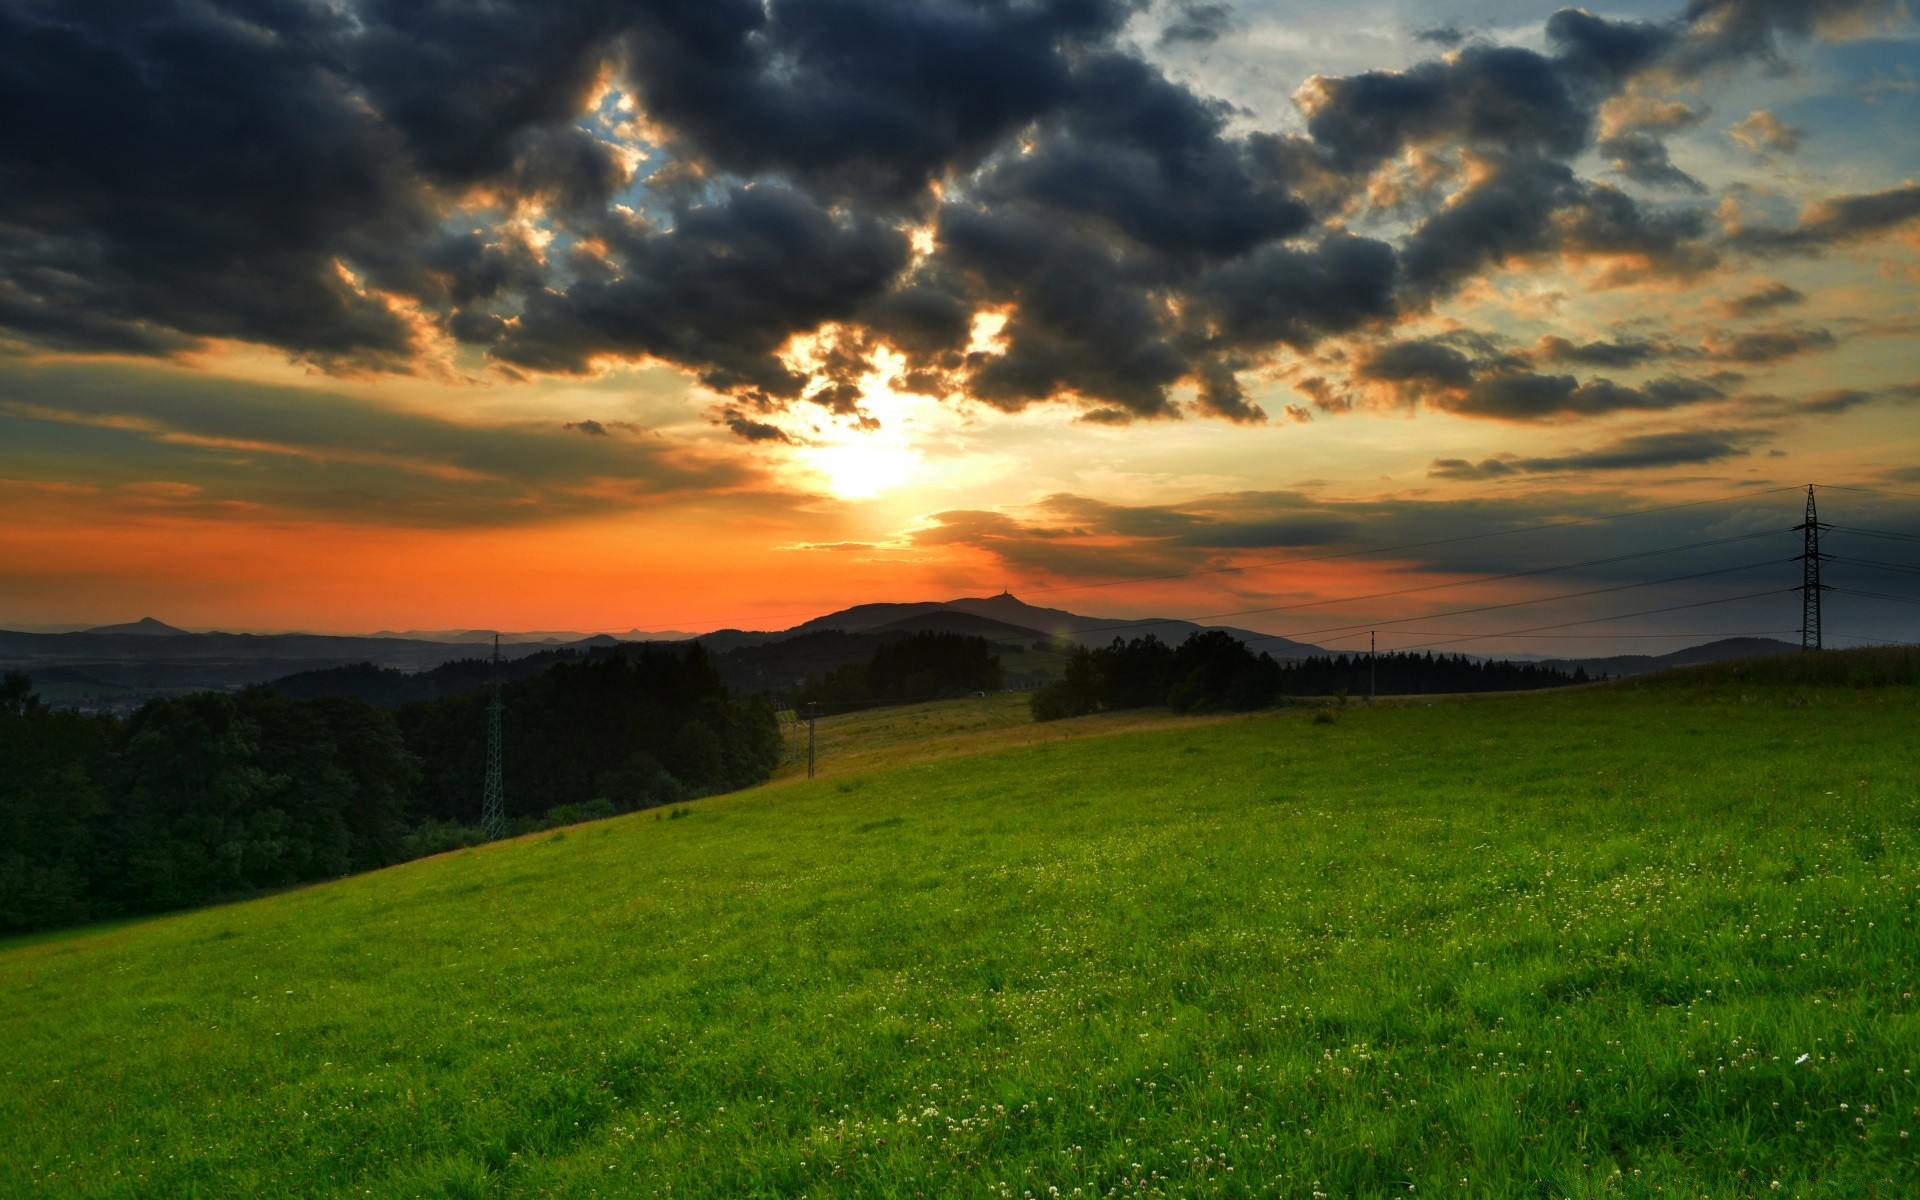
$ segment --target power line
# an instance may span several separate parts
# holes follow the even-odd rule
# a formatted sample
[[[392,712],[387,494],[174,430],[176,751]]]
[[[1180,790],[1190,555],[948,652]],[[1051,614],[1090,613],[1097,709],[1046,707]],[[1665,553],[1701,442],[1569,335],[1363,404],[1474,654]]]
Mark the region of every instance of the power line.
[[[1419,644],[1402,649],[1424,649],[1466,641],[1478,640],[1485,636],[1514,636],[1529,635],[1545,631],[1616,620],[1621,620],[1713,606],[1797,591],[1797,587],[1780,589],[1771,589],[1739,595],[1639,611],[1534,627],[1529,629],[1514,630],[1495,635],[1470,635],[1437,642]]]
[[[1671,547],[1567,564],[1487,575],[1368,594],[1302,602],[1191,619],[1195,622],[1223,617],[1292,610],[1381,599],[1593,567],[1740,542],[1791,531],[1779,529],[1763,531]]]
[[[1560,594],[1409,617],[1294,632],[1287,635],[1260,635],[1256,640],[1290,640],[1295,637],[1307,637],[1368,628],[1374,625],[1398,624],[1492,611],[1617,592],[1727,574],[1796,561],[1798,559],[1773,559],[1654,580],[1614,585],[1607,587]]]
[[[1830,590],[1856,596],[1900,603],[1920,605],[1920,598],[1897,596],[1855,589],[1833,586]]]
[[[1920,566],[1895,564],[1843,556],[1826,555],[1827,561],[1868,567],[1897,572],[1920,574]]]
[[[1900,492],[1854,485],[1820,484],[1820,488],[1879,495],[1896,498],[1920,500],[1920,494]]]
[[[1653,633],[1551,633],[1538,635],[1541,640],[1589,640],[1602,639],[1635,640],[1670,638],[1696,638],[1712,634],[1717,631],[1692,631]],[[1419,630],[1415,631],[1400,631],[1409,636],[1422,637],[1435,636],[1456,638],[1462,640],[1491,639],[1534,635],[1527,632],[1505,632],[1473,633],[1461,631]],[[1717,633],[1720,638],[1777,636],[1799,633],[1798,628]],[[1427,642],[1387,649],[1392,652],[1426,648]],[[1774,593],[1762,592],[1755,595],[1769,595]],[[1351,638],[1358,634],[1344,635]]]
[[[1728,502],[1798,489],[1788,486],[1762,489],[1709,499],[1486,532],[1392,546],[1272,560],[1263,560],[1187,572],[1067,585],[1023,589],[1023,594],[1047,594],[1096,588],[1185,579],[1276,566],[1298,565],[1456,544],[1494,537],[1578,526]]]
[[[1916,535],[1891,531],[1878,530],[1855,526],[1843,525],[1831,525],[1827,527],[1831,530],[1901,541],[1920,542],[1920,535]]]

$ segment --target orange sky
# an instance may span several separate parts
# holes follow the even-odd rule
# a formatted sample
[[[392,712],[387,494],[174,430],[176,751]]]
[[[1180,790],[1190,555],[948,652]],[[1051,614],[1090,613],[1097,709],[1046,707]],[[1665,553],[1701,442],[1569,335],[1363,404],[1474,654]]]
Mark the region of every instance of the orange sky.
[[[304,189],[252,213],[232,147],[192,142],[152,196],[94,185],[93,143],[34,124],[51,190],[0,214],[22,222],[21,258],[0,267],[0,628],[109,623],[150,615],[183,627],[264,630],[778,628],[850,603],[1014,593],[1089,614],[1208,617],[1281,634],[1393,621],[1393,644],[1511,630],[1792,585],[1800,484],[1826,483],[1829,520],[1920,533],[1920,149],[1915,26],[1880,0],[1840,0],[1838,19],[1734,45],[1697,5],[1616,27],[1663,48],[1632,76],[1597,84],[1549,6],[1440,32],[1412,9],[1378,22],[1328,8],[1306,39],[1298,15],[1250,1],[1198,41],[1156,36],[1164,5],[1060,36],[1058,69],[1125,59],[1138,94],[1183,120],[1133,125],[1076,94],[919,164],[912,144],[746,145],[765,123],[707,129],[610,48],[587,43],[527,134],[572,140],[573,158],[494,146],[508,173],[446,179],[421,134],[371,83],[334,117],[341,140],[374,121],[365,194],[275,155],[304,131],[281,128],[254,152]],[[1689,636],[1792,628],[1791,597],[1603,624],[1606,633]],[[1471,107],[1503,86],[1495,45],[1570,83],[1559,127]],[[1317,608],[1302,605],[1770,531],[1778,538]],[[280,277],[227,276],[296,217],[325,249]],[[1366,108],[1363,72],[1404,72],[1436,89],[1418,121]],[[1766,569],[1480,614],[1453,610],[1734,566],[1758,554]],[[1862,637],[1914,636],[1906,608],[1836,599]],[[775,76],[858,90],[888,73],[844,79],[801,47]],[[1724,503],[1540,533],[1514,530],[1709,499]],[[1849,587],[1907,593],[1909,575],[1846,574]],[[1456,648],[1568,650],[1545,631],[1525,646],[1494,640]],[[1849,551],[1909,565],[1898,538]],[[752,255],[776,251],[783,268],[753,275]],[[1504,226],[1548,215],[1525,239]]]

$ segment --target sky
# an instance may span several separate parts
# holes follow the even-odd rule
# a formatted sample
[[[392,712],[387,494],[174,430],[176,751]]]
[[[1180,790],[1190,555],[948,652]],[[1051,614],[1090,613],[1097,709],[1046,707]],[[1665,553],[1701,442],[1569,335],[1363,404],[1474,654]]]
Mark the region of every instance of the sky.
[[[1088,0],[645,0],[422,5],[401,0],[0,0],[0,570],[0,628],[88,625],[154,615],[182,627],[275,630],[780,628],[848,604],[997,593],[1097,615],[1195,617],[1352,649],[1377,627],[1383,648],[1594,654],[1662,649],[1735,633],[1795,637],[1803,485],[1822,484],[1830,641],[1920,640],[1920,27],[1887,0],[1719,0],[1603,7]]]

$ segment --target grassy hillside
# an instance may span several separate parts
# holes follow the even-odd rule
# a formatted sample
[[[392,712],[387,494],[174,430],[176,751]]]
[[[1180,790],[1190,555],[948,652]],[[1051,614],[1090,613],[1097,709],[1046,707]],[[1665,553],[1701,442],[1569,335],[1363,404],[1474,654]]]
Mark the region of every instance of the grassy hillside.
[[[1065,721],[1036,723],[1031,715],[1030,696],[1024,693],[996,693],[983,697],[903,705],[880,706],[818,718],[815,729],[816,777],[862,773],[882,768],[1048,743],[1168,728],[1191,728],[1206,721],[1250,719],[1239,714],[1200,718],[1176,716],[1163,709],[1130,710]],[[775,778],[804,778],[807,723],[803,717],[785,726],[789,752]]]
[[[261,901],[0,949],[0,1192],[40,1196],[1314,1196],[1903,1196],[1920,1173],[1920,1012],[1918,691],[1704,678],[1692,682],[1345,711],[1330,725],[1301,712],[1041,744],[768,787],[694,804],[683,819],[648,813],[446,856]]]

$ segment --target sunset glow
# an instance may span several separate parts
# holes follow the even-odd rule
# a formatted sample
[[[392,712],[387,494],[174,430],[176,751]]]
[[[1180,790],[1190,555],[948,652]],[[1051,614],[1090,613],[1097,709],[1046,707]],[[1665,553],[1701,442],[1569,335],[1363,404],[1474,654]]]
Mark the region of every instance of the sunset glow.
[[[1384,622],[1429,611],[1413,586],[1795,523],[1793,487],[1821,482],[1856,523],[1907,531],[1920,517],[1920,341],[1920,37],[1902,9],[1861,0],[1812,23],[1717,5],[1625,15],[1477,10],[1438,30],[1412,8],[1381,18],[1243,4],[1106,6],[968,26],[1022,69],[974,81],[992,102],[964,120],[901,79],[937,76],[939,39],[849,47],[846,62],[818,57],[802,11],[776,3],[728,67],[736,109],[702,108],[661,65],[702,52],[669,25],[571,41],[470,111],[359,53],[373,17],[318,16],[313,37],[360,79],[351,104],[316,91],[303,122],[270,128],[252,148],[166,142],[198,101],[161,90],[127,103],[128,137],[171,157],[161,192],[98,190],[118,152],[66,128],[52,90],[16,143],[73,169],[21,174],[5,205],[22,250],[0,266],[0,626],[121,621],[150,613],[192,627],[690,629],[801,618],[849,603],[1023,590],[1111,615],[1255,610],[1241,623],[1278,632],[1335,624],[1291,603],[1395,592],[1345,615]],[[238,49],[182,16],[176,43],[143,26],[118,42],[98,86],[144,89],[171,46],[200,45],[195,78],[241,79]],[[1728,505],[1501,550],[1459,538],[1710,498]],[[1787,620],[1738,603],[1726,612],[1626,622],[1619,631],[1667,636]],[[506,69],[496,43],[446,29],[447,59],[467,79]],[[800,129],[801,86],[881,122]],[[1527,628],[1531,613],[1417,622],[1395,637]],[[1861,635],[1901,636],[1903,609],[1860,605]],[[288,77],[307,78],[295,38],[270,50]],[[1555,606],[1562,617],[1632,610],[1592,599]],[[18,76],[56,90],[60,73],[27,63]],[[1474,597],[1524,596],[1522,583],[1496,579]],[[1724,598],[1735,580],[1661,594]],[[1584,567],[1560,592],[1614,578]]]

